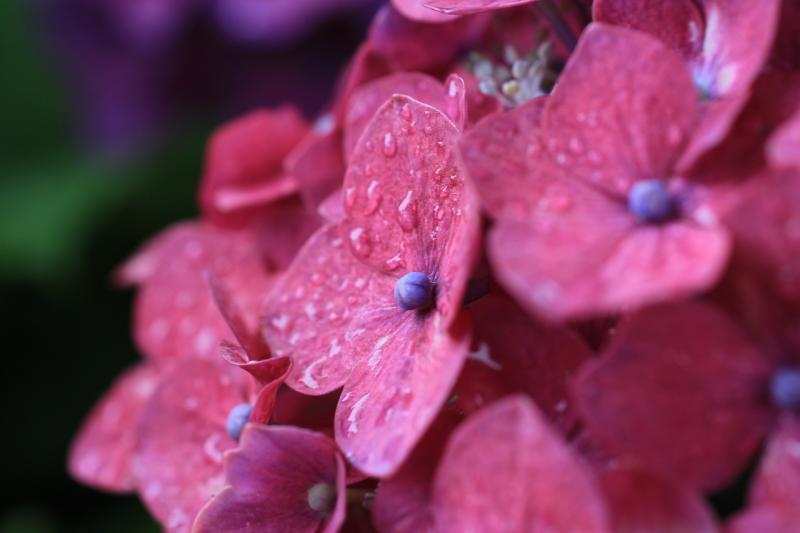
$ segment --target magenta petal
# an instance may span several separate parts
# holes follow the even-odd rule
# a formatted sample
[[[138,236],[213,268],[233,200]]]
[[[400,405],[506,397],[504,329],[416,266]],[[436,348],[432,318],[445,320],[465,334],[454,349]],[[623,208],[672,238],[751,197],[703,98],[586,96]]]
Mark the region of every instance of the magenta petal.
[[[328,131],[313,131],[308,134],[304,141],[297,145],[284,161],[285,170],[297,181],[303,201],[307,209],[312,212],[328,195],[341,186],[345,170],[345,165],[341,146],[342,142],[341,131],[331,124],[332,129]]]
[[[102,490],[116,492],[128,492],[136,488],[131,463],[133,451],[137,441],[136,427],[143,409],[155,388],[160,374],[154,365],[145,363],[127,371],[119,377],[92,410],[84,422],[71,447],[68,463],[69,471],[72,477],[83,483]]]
[[[731,533],[744,533],[755,531],[766,533],[791,533],[800,523],[800,509],[797,504],[800,499],[800,421],[793,415],[787,413],[783,417],[768,445],[760,466],[752,485],[747,508],[734,519],[730,528]]]
[[[230,410],[247,399],[246,375],[220,362],[193,360],[188,364],[178,364],[165,374],[142,415],[139,427],[139,442],[134,461],[134,468],[140,496],[147,507],[166,530],[177,532],[188,531],[198,510],[224,487],[222,464],[223,453],[237,444],[226,432],[225,423]]]
[[[451,436],[434,481],[432,503],[437,525],[447,531],[491,531],[524,532],[535,526],[555,531],[609,532],[603,502],[590,473],[578,460],[545,421],[531,401],[523,396],[513,396],[495,403],[467,419]]]
[[[319,205],[318,210],[319,214],[325,221],[337,223],[344,219],[345,215],[343,202],[344,200],[344,195],[342,189],[337,189],[324,199]]]
[[[352,156],[344,184],[344,205],[347,216],[342,223],[346,244],[360,260],[384,272],[421,272],[448,282],[441,284],[437,297],[437,308],[445,310],[448,320],[455,316],[477,245],[479,217],[475,195],[466,178],[457,149],[459,130],[442,112],[406,96],[394,96],[381,107],[365,130]]]
[[[435,11],[425,5],[425,0],[392,0],[393,7],[404,16],[415,21],[433,23],[452,21],[456,17]]]
[[[595,0],[592,5],[593,17],[595,21],[638,30],[651,34],[672,48],[691,58],[700,51],[704,29],[703,15],[696,4],[691,0],[673,0],[666,2],[659,0]]]
[[[453,20],[435,24],[416,22],[406,18],[390,5],[385,5],[375,17],[369,31],[368,41],[373,51],[381,56],[397,71],[432,71],[445,68],[457,61],[463,52],[479,39],[490,20],[482,15],[458,18]]]
[[[498,217],[502,211],[507,209],[516,213],[525,213],[533,199],[529,185],[535,174],[531,171],[539,165],[541,116],[547,97],[540,97],[507,112],[495,113],[485,117],[463,135],[461,142],[462,155],[470,177],[475,185],[484,208],[494,217]]]
[[[798,111],[777,130],[770,138],[767,144],[767,155],[770,165],[776,168],[791,168],[795,170],[800,170],[800,111]]]
[[[428,8],[444,14],[455,15],[461,15],[472,14],[490,10],[507,8],[533,2],[534,0],[416,0]]]
[[[293,107],[283,107],[273,110],[261,110],[252,112],[225,125],[218,130],[209,142],[203,178],[200,190],[200,203],[205,217],[217,224],[233,226],[240,226],[255,215],[258,209],[275,200],[295,192],[297,188],[296,183],[282,173],[283,159],[307,132],[308,126],[298,112]]]
[[[323,435],[298,428],[275,426],[249,425],[243,433],[240,448],[225,457],[225,474],[229,485],[202,509],[191,531],[198,533],[254,533],[267,531],[335,533],[344,522],[346,501],[345,466],[332,441]],[[336,504],[331,514],[315,511],[308,505],[308,491],[318,483],[330,484],[336,491]]]
[[[392,325],[377,323],[371,324],[372,328],[385,334],[370,344],[363,342],[359,347],[363,352],[363,357],[350,375],[337,408],[335,426],[337,442],[348,459],[356,468],[374,477],[389,477],[398,469],[434,419],[456,381],[469,347],[469,335],[463,321],[457,321],[448,333],[443,324],[443,316],[436,314],[420,325],[415,318],[409,317]]]
[[[697,489],[711,490],[724,486],[738,474],[753,454],[771,422],[771,410],[762,397],[771,370],[769,361],[722,315],[712,308],[698,302],[660,306],[643,311],[622,322],[603,357],[584,366],[575,384],[575,399],[591,434],[610,450],[624,458],[629,457],[661,476]]]
[[[258,359],[268,356],[269,350],[261,336],[251,329],[229,290],[224,286],[223,282],[212,273],[207,273],[206,277],[212,297],[220,313],[238,342],[244,350],[246,359]]]
[[[344,152],[348,159],[368,124],[380,107],[395,94],[404,94],[438,109],[444,110],[445,91],[443,85],[437,80],[424,74],[411,72],[404,72],[383,77],[363,85],[355,91],[349,100],[344,126]]]
[[[390,478],[382,481],[378,488],[373,510],[374,522],[379,531],[386,533],[416,533],[422,531],[433,531],[433,516],[431,508],[431,488],[435,472],[448,438],[457,425],[461,417],[444,408],[398,472]]]
[[[489,253],[498,278],[528,310],[552,319],[583,317],[635,308],[650,303],[683,297],[707,288],[717,280],[726,262],[730,248],[728,236],[723,229],[701,227],[689,222],[678,221],[657,225],[638,225],[625,206],[590,187],[569,179],[550,179],[543,176],[532,180],[528,190],[531,214],[518,220],[508,215],[497,223],[490,234]]]
[[[699,494],[687,489],[681,485],[663,481],[640,469],[633,467],[620,467],[601,472],[600,479],[608,506],[614,531],[630,533],[644,533],[658,531],[672,531],[686,533],[715,533],[719,530],[712,510]]]
[[[682,58],[659,41],[641,32],[595,23],[587,28],[547,102],[543,118],[547,148],[555,163],[563,167],[564,173],[598,185],[610,192],[626,194],[632,182],[641,179],[666,179],[670,177],[671,167],[686,140],[696,117],[696,92]]]
[[[776,31],[781,0],[706,0],[704,7],[706,24],[702,50],[694,65],[694,76],[699,86],[713,97],[720,97],[738,93],[745,93],[762,68],[770,52]]]
[[[800,299],[800,178],[793,174],[785,174],[773,173],[754,178],[743,187],[739,205],[729,213],[726,219],[743,254],[751,261],[766,269],[767,275],[765,279],[771,281],[782,296],[796,300]]]
[[[166,230],[166,236],[159,240],[160,258],[141,287],[135,304],[134,335],[137,343],[146,355],[154,358],[195,357],[216,357],[218,342],[233,337],[211,296],[206,277],[209,272],[221,281],[242,311],[241,315],[252,322],[245,328],[250,331],[256,331],[255,317],[259,314],[263,296],[272,281],[265,271],[252,234],[246,231],[228,231],[197,223],[183,223]]]
[[[574,333],[565,327],[538,323],[532,319],[508,297],[490,294],[470,306],[474,320],[474,339],[467,363],[454,390],[457,406],[467,414],[506,395],[522,392],[531,397],[543,413],[560,429],[566,432],[575,424],[575,418],[567,388],[568,381],[583,362],[589,359],[592,354],[587,345]]]
[[[370,268],[356,259],[340,236],[338,226],[326,226],[312,236],[297,256],[292,265],[273,289],[264,309],[262,331],[275,355],[291,355],[294,361],[294,368],[287,381],[288,385],[303,393],[317,395],[325,394],[343,385],[353,366],[350,344],[366,342],[361,335],[374,339],[378,333],[366,330],[362,324],[362,308],[378,303],[386,308],[386,316],[396,306],[393,301],[394,279]]]

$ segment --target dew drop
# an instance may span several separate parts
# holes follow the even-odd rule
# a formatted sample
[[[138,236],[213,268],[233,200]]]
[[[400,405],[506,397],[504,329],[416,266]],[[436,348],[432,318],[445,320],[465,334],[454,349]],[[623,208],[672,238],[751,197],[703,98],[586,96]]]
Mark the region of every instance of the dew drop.
[[[416,201],[413,198],[413,191],[409,190],[404,198],[398,206],[398,215],[397,219],[399,224],[404,231],[409,232],[416,228],[418,222]]]
[[[389,272],[396,270],[402,266],[404,266],[404,262],[401,256],[398,254],[388,259],[384,263],[384,269]]]
[[[317,272],[316,272],[311,275],[310,280],[312,284],[318,286],[322,284],[322,276]]]
[[[442,155],[445,153],[445,143],[442,141],[436,141],[436,150],[437,154]]]
[[[375,151],[374,150],[374,143],[371,141],[366,141],[364,147],[365,150],[369,152]]]
[[[424,134],[429,136],[433,134],[433,128],[431,125],[427,124],[423,126],[423,130],[422,130]]]
[[[370,255],[371,251],[371,246],[369,241],[369,237],[365,229],[360,227],[357,227],[350,231],[349,236],[352,251],[359,258],[364,259]]]
[[[365,214],[370,215],[374,213],[379,207],[382,197],[379,181],[372,180],[367,189],[367,199],[365,209]]]
[[[572,137],[568,143],[568,147],[571,152],[576,155],[582,154],[584,147],[583,142],[577,137]]]
[[[345,204],[348,209],[352,208],[354,206],[356,198],[356,189],[353,187],[348,187],[345,191]]]
[[[388,157],[392,157],[396,154],[397,150],[397,144],[395,139],[392,133],[388,132],[384,135],[383,144],[383,152],[384,156]]]

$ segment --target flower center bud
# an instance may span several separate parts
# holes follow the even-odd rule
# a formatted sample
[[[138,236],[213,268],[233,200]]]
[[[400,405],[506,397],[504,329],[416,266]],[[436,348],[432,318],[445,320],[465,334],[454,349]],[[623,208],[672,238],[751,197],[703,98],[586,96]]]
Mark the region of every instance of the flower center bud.
[[[777,407],[785,409],[800,409],[800,367],[786,367],[778,370],[773,376],[770,383],[770,394],[773,404]]]
[[[399,306],[405,310],[413,310],[424,309],[431,305],[433,297],[433,284],[426,274],[419,272],[410,272],[396,281],[394,292],[395,298]]]
[[[246,403],[242,403],[231,409],[227,418],[226,425],[226,430],[229,436],[238,442],[245,425],[248,421],[252,411],[252,406]]]
[[[652,180],[645,180],[636,182],[631,188],[628,195],[628,205],[629,209],[636,217],[645,222],[661,222],[667,219],[674,214],[675,206],[673,198],[665,183],[659,180],[654,179]]]
[[[336,488],[332,485],[324,482],[320,482],[311,487],[308,492],[307,497],[308,504],[311,509],[318,512],[326,514],[331,513],[334,509],[336,504],[337,494]]]
[[[555,81],[556,75],[552,67],[550,58],[551,46],[550,42],[544,42],[523,56],[511,44],[505,48],[501,62],[494,62],[489,58],[479,53],[473,53],[470,58],[470,65],[472,71],[478,79],[479,89],[483,94],[494,96],[501,100],[507,107],[516,107],[534,98],[548,93]]]

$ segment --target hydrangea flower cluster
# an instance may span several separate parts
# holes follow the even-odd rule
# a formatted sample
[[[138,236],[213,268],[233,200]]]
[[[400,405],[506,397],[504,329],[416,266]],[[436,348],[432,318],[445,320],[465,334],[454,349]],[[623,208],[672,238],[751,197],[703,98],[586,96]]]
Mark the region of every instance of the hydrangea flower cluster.
[[[200,219],[178,224],[151,240],[117,271],[119,282],[138,287],[133,329],[144,360],[119,378],[91,413],[73,445],[68,466],[76,479],[103,490],[136,493],[167,532],[341,531],[610,532],[622,531],[793,532],[800,528],[800,43],[800,9],[791,0],[569,0],[396,0],[380,10],[324,115],[311,124],[290,107],[253,112],[221,127],[210,140],[199,195]],[[708,497],[734,486],[747,493],[738,509],[721,514]]]

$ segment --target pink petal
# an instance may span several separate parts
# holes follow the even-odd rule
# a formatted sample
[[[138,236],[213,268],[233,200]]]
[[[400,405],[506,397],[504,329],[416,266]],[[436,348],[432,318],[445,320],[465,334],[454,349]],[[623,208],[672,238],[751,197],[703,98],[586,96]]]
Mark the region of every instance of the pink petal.
[[[490,10],[501,9],[516,6],[533,2],[534,0],[416,0],[428,8],[444,14],[455,15],[464,15],[477,13]]]
[[[701,50],[705,26],[702,12],[692,0],[674,0],[667,2],[659,0],[595,0],[592,5],[593,17],[595,21],[633,29],[649,33],[688,58],[696,56]]]
[[[506,395],[522,392],[531,397],[543,413],[558,427],[566,432],[574,426],[575,418],[567,388],[568,381],[580,365],[591,357],[591,351],[577,335],[565,327],[547,325],[534,321],[507,296],[490,295],[469,306],[474,318],[474,339],[467,363],[454,390],[457,397],[456,404],[462,411],[468,414]]]
[[[167,230],[162,242],[160,257],[149,276],[139,290],[134,311],[134,335],[138,345],[146,356],[160,359],[185,356],[196,357],[216,357],[219,341],[233,337],[211,296],[205,276],[209,271],[226,286],[246,320],[254,321],[259,312],[264,294],[272,281],[265,271],[252,233],[227,231],[196,223],[181,223]],[[256,323],[249,323],[247,329],[255,332]]]
[[[800,170],[800,111],[797,111],[779,128],[774,133],[769,139],[766,147],[767,155],[770,165],[776,168],[791,168],[796,170]]]
[[[306,208],[312,211],[331,193],[341,185],[345,170],[345,165],[341,148],[342,138],[340,129],[334,127],[331,131],[313,131],[288,154],[284,164],[286,172],[295,178],[298,184]]]
[[[609,532],[602,500],[593,482],[591,475],[547,424],[530,400],[522,396],[514,396],[500,401],[473,415],[454,432],[449,441],[434,481],[432,501],[437,524],[445,530],[462,531],[495,531],[518,532],[536,530]]]
[[[469,345],[468,329],[463,321],[456,322],[449,333],[443,323],[444,317],[437,313],[428,319],[420,320],[407,314],[393,324],[375,321],[369,325],[381,335],[374,343],[362,342],[359,347],[362,357],[347,380],[337,409],[335,422],[336,440],[349,462],[368,475],[381,478],[389,477],[397,471],[434,419],[456,381],[464,361]]]
[[[226,433],[225,423],[230,410],[247,399],[244,375],[220,362],[193,360],[191,364],[179,365],[163,376],[158,388],[144,411],[139,429],[139,440],[134,465],[140,497],[157,520],[169,531],[188,532],[196,514],[203,505],[223,488],[222,458],[225,451],[236,446],[236,442]]]
[[[766,279],[773,283],[779,294],[793,300],[800,300],[800,178],[793,174],[782,174],[775,173],[763,175],[752,180],[742,189],[739,205],[727,215],[726,221],[735,236],[737,244],[749,261],[767,270]]]
[[[715,97],[721,97],[736,93],[746,92],[762,68],[768,56],[775,36],[780,8],[781,0],[709,0],[704,3],[706,25],[702,49],[694,64],[694,76],[700,86]]]
[[[372,50],[384,58],[394,71],[430,71],[445,68],[458,60],[463,51],[477,41],[489,23],[489,18],[481,15],[470,17],[456,18],[452,21],[433,24],[412,21],[406,18],[390,5],[382,8],[374,18],[369,31],[368,40]]]
[[[226,455],[225,470],[228,486],[204,507],[191,530],[198,533],[249,532],[277,531],[334,533],[344,523],[346,499],[345,466],[333,442],[325,436],[306,430],[290,427],[249,425],[243,433],[240,448]],[[337,494],[335,508],[330,515],[316,511],[308,505],[308,491],[318,483],[327,483],[336,488]]]
[[[344,126],[344,153],[349,157],[368,124],[381,106],[395,94],[404,94],[438,109],[444,110],[445,91],[443,85],[437,80],[422,73],[404,72],[383,77],[365,84],[355,91],[349,101]]]
[[[679,153],[695,120],[696,93],[682,58],[657,40],[639,32],[595,23],[587,28],[546,104],[542,124],[549,154],[565,175],[595,184],[610,192],[625,194],[633,182],[642,179],[665,179],[670,177],[672,164]]]
[[[753,454],[771,422],[771,411],[761,397],[770,372],[770,364],[728,320],[713,308],[699,303],[665,305],[640,312],[622,323],[602,359],[584,366],[575,384],[575,399],[590,432],[613,453],[639,462],[654,473],[691,487],[710,491],[724,486],[738,474]]]
[[[344,197],[342,189],[340,187],[324,199],[320,204],[318,210],[321,217],[328,222],[339,222],[345,218],[344,205],[343,206]]]
[[[688,172],[692,179],[718,182],[725,181],[744,180],[764,170],[767,166],[767,157],[765,146],[772,133],[789,120],[794,112],[800,107],[800,74],[786,72],[773,72],[760,76],[754,84],[752,94],[743,110],[736,120],[724,142],[715,148],[705,153],[691,168]]]
[[[390,478],[382,481],[378,488],[373,510],[374,522],[379,531],[387,533],[416,533],[422,531],[434,531],[434,521],[431,505],[431,493],[433,478],[448,438],[462,418],[445,407],[398,472]]]
[[[435,11],[427,6],[425,0],[392,0],[392,4],[397,11],[407,18],[420,22],[437,23],[451,21],[456,17]]]
[[[534,168],[539,164],[541,116],[547,97],[540,97],[509,111],[488,115],[465,133],[461,140],[461,152],[471,180],[475,185],[484,208],[495,218],[505,209],[524,214],[534,197],[530,185]]]
[[[638,225],[623,203],[613,201],[603,194],[574,180],[542,177],[532,180],[528,190],[531,213],[518,220],[507,215],[494,226],[489,239],[489,254],[500,282],[530,311],[552,319],[574,318],[613,313],[655,302],[680,298],[706,289],[719,278],[729,253],[729,238],[722,229],[702,227],[679,220],[659,225]]]
[[[718,529],[713,512],[700,494],[691,491],[680,485],[663,481],[640,469],[633,467],[623,467],[604,471],[600,477],[611,517],[613,530],[628,533],[646,533],[656,531],[671,531],[687,533],[716,533]]]
[[[155,365],[146,363],[137,366],[127,371],[119,377],[92,410],[84,422],[70,449],[68,466],[71,476],[83,483],[104,491],[119,492],[129,492],[135,488],[131,462],[132,454],[137,442],[137,434],[135,430],[144,407],[155,388],[159,377],[159,372]]]
[[[406,96],[394,96],[380,108],[366,129],[353,153],[344,184],[344,204],[347,218],[341,223],[346,246],[362,261],[384,272],[403,273],[415,271],[424,272],[436,280],[442,280],[437,295],[437,308],[445,314],[445,325],[457,312],[478,242],[479,220],[477,202],[457,153],[458,129],[442,112]]]
[[[742,533],[753,531],[768,533],[790,533],[800,522],[800,510],[796,504],[800,499],[800,423],[796,417],[788,413],[783,416],[776,432],[770,440],[758,471],[750,489],[748,507],[735,518],[730,528],[731,533]]]
[[[206,277],[211,295],[221,315],[242,348],[246,359],[261,359],[269,355],[269,350],[264,341],[257,331],[253,331],[235,301],[231,293],[215,275],[208,273]]]
[[[274,204],[252,224],[258,250],[266,267],[271,270],[280,271],[288,268],[295,256],[306,241],[321,225],[320,217],[312,211],[307,210],[303,204],[296,197]]]
[[[297,256],[292,265],[276,285],[268,299],[263,313],[262,332],[275,355],[291,355],[295,366],[287,381],[288,385],[305,394],[321,395],[341,387],[346,380],[354,364],[352,350],[371,339],[373,343],[379,333],[365,328],[364,309],[374,307],[386,309],[373,318],[390,320],[397,314],[393,294],[395,278],[367,267],[353,256],[336,226],[326,226],[312,236]]]
[[[240,227],[257,214],[257,210],[277,199],[295,193],[297,184],[282,173],[283,159],[307,132],[308,126],[298,112],[293,107],[283,107],[273,110],[261,110],[252,112],[225,125],[216,132],[209,142],[203,178],[200,190],[200,205],[205,217],[217,224]]]

